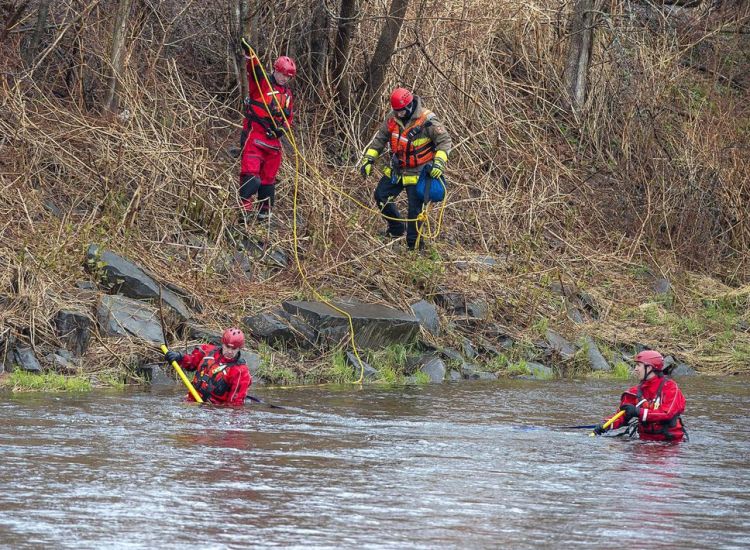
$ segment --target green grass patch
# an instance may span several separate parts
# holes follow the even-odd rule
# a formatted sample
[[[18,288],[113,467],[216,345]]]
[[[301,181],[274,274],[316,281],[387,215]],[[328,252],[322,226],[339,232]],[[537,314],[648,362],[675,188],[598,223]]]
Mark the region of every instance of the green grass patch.
[[[424,290],[433,290],[441,280],[444,273],[444,269],[442,260],[439,254],[435,249],[431,249],[425,254],[417,254],[409,256],[403,263],[409,283],[415,287]]]
[[[428,385],[430,382],[430,378],[428,374],[422,371],[416,371],[412,376],[413,383],[417,385]]]
[[[325,372],[324,376],[326,380],[330,382],[344,384],[353,382],[357,380],[359,376],[359,368],[355,374],[355,369],[348,362],[344,351],[339,351],[334,354],[330,367]]]
[[[64,376],[60,374],[52,372],[40,374],[33,373],[21,370],[16,370],[8,376],[4,384],[14,392],[86,392],[91,391],[92,387],[91,383],[88,379],[81,376]]]
[[[406,346],[402,344],[394,344],[368,354],[367,360],[371,366],[377,370],[379,376],[378,380],[386,384],[401,384],[405,382],[407,358],[414,352],[413,346]]]
[[[261,359],[258,371],[258,375],[271,384],[284,385],[290,385],[298,382],[297,374],[291,369],[282,365],[276,365],[274,361],[274,351],[266,342],[261,342],[258,347],[258,353]]]
[[[612,370],[612,376],[616,379],[623,380],[628,380],[631,376],[631,370],[629,365],[624,362],[620,361],[616,362]]]

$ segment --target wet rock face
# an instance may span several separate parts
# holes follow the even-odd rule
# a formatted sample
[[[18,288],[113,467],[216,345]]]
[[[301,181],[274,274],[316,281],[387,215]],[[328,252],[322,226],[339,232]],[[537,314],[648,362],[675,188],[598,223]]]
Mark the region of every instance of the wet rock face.
[[[88,270],[99,278],[101,282],[119,294],[136,299],[153,299],[158,300],[160,295],[159,283],[139,266],[110,251],[102,250],[96,245],[90,245],[87,251],[86,264]],[[181,297],[168,288],[162,287],[161,295],[164,302],[183,322],[191,317],[190,311]]]
[[[72,352],[77,356],[83,355],[88,347],[92,322],[88,316],[80,312],[67,310],[62,310],[57,313],[54,322],[58,336],[68,350]]]
[[[15,363],[20,369],[31,372],[40,373],[42,368],[32,349],[28,347],[17,346],[14,351],[14,357]]]
[[[386,306],[375,304],[367,304],[351,301],[336,301],[332,305],[350,315],[355,334],[355,342],[358,347],[365,349],[379,349],[394,344],[407,344],[415,340],[419,332],[419,321],[415,316]],[[345,314],[322,302],[310,301],[289,301],[282,304],[287,313],[301,317],[315,331],[322,336],[334,342],[340,341],[347,337],[349,332],[349,320]]]
[[[436,307],[432,304],[424,300],[415,303],[410,306],[415,315],[418,319],[422,327],[424,327],[428,332],[434,336],[439,336],[440,332],[440,328],[439,319]]]
[[[133,337],[150,342],[161,343],[165,341],[158,315],[154,308],[142,302],[118,295],[103,295],[100,301],[97,313],[97,319],[103,333],[110,336],[120,336]]]

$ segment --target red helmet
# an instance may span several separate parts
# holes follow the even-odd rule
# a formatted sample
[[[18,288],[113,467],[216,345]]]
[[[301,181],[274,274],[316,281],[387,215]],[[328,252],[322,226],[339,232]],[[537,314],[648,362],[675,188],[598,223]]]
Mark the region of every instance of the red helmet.
[[[273,67],[275,71],[280,73],[289,77],[294,77],[296,74],[296,66],[294,61],[290,57],[284,56],[280,56],[274,63]]]
[[[390,98],[392,109],[395,111],[403,110],[413,101],[414,97],[412,93],[408,90],[404,88],[396,88],[392,93]]]
[[[645,365],[651,366],[655,371],[659,371],[663,370],[664,366],[664,359],[662,355],[658,352],[651,350],[646,350],[637,354],[633,360],[637,363],[642,363]]]
[[[224,331],[221,340],[222,344],[233,348],[243,348],[245,341],[245,337],[242,331],[236,328],[229,328]]]

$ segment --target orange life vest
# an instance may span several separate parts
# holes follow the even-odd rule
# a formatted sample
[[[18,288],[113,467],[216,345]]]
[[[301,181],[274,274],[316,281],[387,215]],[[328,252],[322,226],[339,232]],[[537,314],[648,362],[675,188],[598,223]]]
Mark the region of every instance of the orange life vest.
[[[430,120],[434,114],[426,109],[420,116],[412,120],[409,125],[402,128],[393,116],[388,122],[388,128],[391,134],[390,139],[390,151],[399,159],[401,168],[412,168],[426,164],[434,158],[435,150],[433,142],[425,136],[417,140],[423,129],[431,124]]]
[[[219,348],[203,359],[194,376],[192,384],[205,402],[211,401],[211,397],[215,397],[221,399],[227,391],[231,388],[231,384],[227,381],[226,372],[229,367],[240,364],[245,364],[244,360],[239,357],[228,363],[220,363],[221,351]]]

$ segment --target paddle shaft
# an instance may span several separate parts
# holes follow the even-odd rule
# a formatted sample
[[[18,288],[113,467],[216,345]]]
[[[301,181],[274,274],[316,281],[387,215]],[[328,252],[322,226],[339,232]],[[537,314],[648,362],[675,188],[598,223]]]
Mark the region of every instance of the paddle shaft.
[[[183,382],[196,402],[203,403],[203,400],[186,376],[182,369],[176,361],[172,361],[171,364],[175,369]],[[169,350],[165,344],[161,344],[161,350],[165,355]]]
[[[286,408],[278,405],[275,405],[258,398],[248,394],[247,397],[248,398],[252,401],[265,405],[271,408],[280,409]]]
[[[621,410],[615,415],[602,425],[602,427],[604,430],[608,429],[611,425],[625,414],[625,410]],[[635,405],[637,408],[647,401],[643,399]],[[590,435],[594,436],[596,435],[593,431]]]

